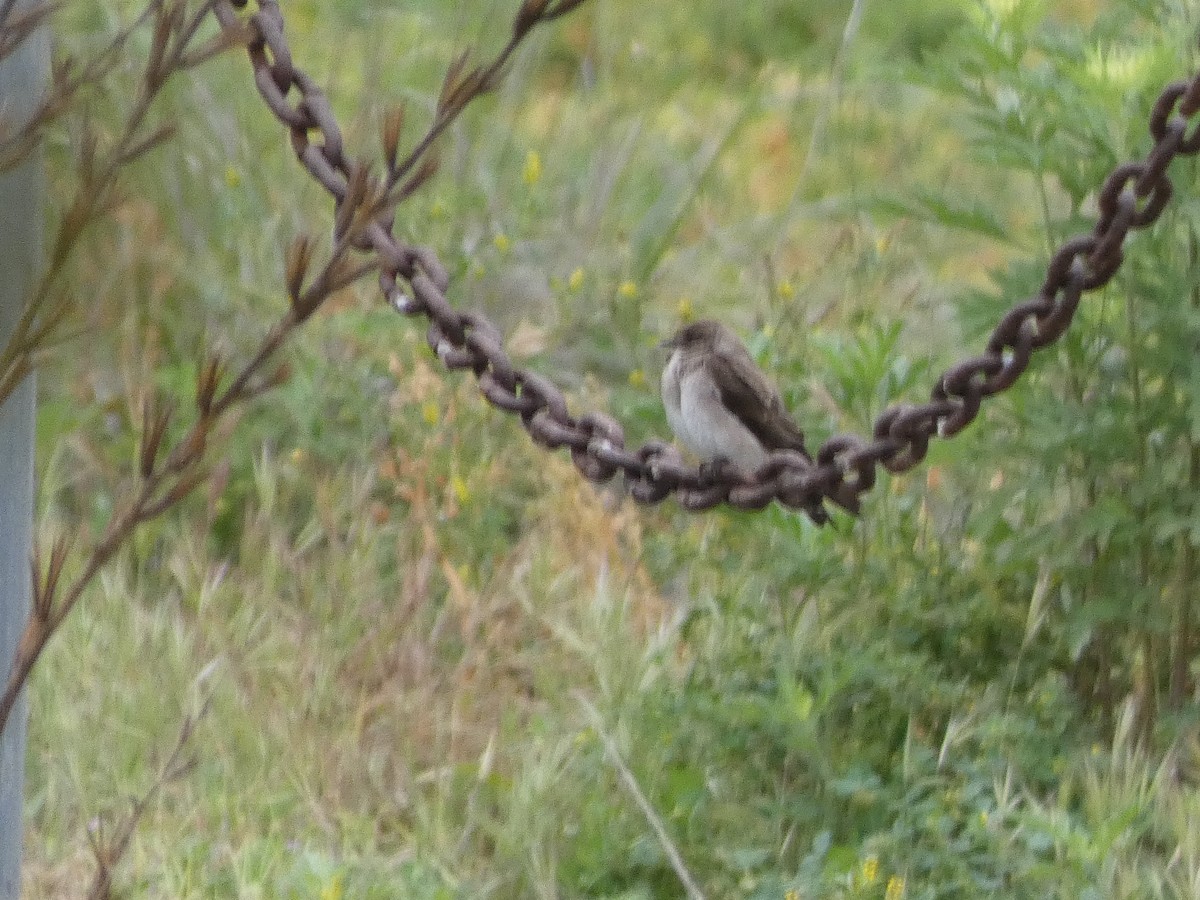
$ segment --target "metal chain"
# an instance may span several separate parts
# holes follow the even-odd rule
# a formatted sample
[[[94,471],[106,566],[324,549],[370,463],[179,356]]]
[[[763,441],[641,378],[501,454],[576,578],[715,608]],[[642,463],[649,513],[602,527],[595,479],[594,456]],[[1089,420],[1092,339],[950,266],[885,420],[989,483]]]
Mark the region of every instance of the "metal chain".
[[[637,449],[627,449],[621,424],[603,412],[572,417],[563,393],[547,378],[513,365],[495,325],[483,315],[455,310],[446,297],[451,279],[432,248],[404,244],[381,220],[369,228],[360,245],[378,254],[381,290],[398,312],[429,318],[427,342],[448,369],[472,369],[488,402],[518,415],[534,441],[548,448],[568,447],[579,472],[592,481],[605,482],[621,471],[637,501],[655,504],[675,492],[684,508],[698,512],[725,503],[744,509],[760,509],[775,499],[792,508],[811,508],[827,499],[857,513],[861,495],[874,485],[877,465],[900,474],[922,461],[932,437],[952,437],[975,419],[983,399],[1008,389],[1027,368],[1033,352],[1055,342],[1069,326],[1083,294],[1107,285],[1123,262],[1123,244],[1129,231],[1145,228],[1158,219],[1173,193],[1165,172],[1176,156],[1200,152],[1200,122],[1188,123],[1200,109],[1200,72],[1187,80],[1168,84],[1154,105],[1148,126],[1155,144],[1143,161],[1122,163],[1107,177],[1098,195],[1099,219],[1091,232],[1067,239],[1051,257],[1043,284],[1035,296],[1012,307],[995,328],[982,354],[955,364],[938,379],[926,404],[895,404],[878,417],[870,441],[851,435],[835,435],[821,446],[812,465],[795,451],[775,451],[761,470],[746,479],[728,471],[708,472],[687,466],[672,444],[653,439]],[[248,48],[256,85],[271,111],[290,131],[294,151],[304,167],[340,204],[346,196],[352,166],[344,154],[342,135],[327,98],[311,79],[293,65],[277,0],[258,0],[258,11],[247,20],[254,36]],[[244,6],[247,0],[219,0],[214,11],[225,28],[239,25],[233,5]],[[294,106],[286,99],[294,88],[300,95]]]

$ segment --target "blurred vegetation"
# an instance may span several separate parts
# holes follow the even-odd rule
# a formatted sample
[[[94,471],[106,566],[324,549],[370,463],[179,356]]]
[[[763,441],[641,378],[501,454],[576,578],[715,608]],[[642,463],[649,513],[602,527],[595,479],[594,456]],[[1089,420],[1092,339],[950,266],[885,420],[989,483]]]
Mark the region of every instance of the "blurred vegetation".
[[[1200,891],[1195,605],[1200,534],[1200,290],[1196,265],[1200,211],[1194,162],[1172,169],[1177,194],[1160,224],[1133,239],[1119,278],[1084,302],[1073,328],[963,435],[939,444],[910,476],[881,478],[861,517],[821,531],[791,512],[685,514],[669,502],[651,510],[581,481],[563,454],[546,454],[428,353],[420,327],[387,309],[369,282],[336,298],[287,350],[294,375],[224,436],[210,489],[143,531],[96,583],[34,673],[25,875],[29,897],[69,896],[88,878],[88,823],[117,814],[152,778],[182,716],[210,691],[215,703],[195,738],[196,770],[154,800],[117,881],[126,897],[683,897],[663,846],[605,750],[608,739],[710,898],[1196,897]],[[440,176],[399,212],[398,232],[435,248],[453,271],[455,302],[496,316],[514,353],[570,388],[577,409],[610,408],[634,440],[667,433],[657,396],[658,343],[683,317],[720,316],[744,333],[816,443],[838,430],[865,431],[888,402],[924,397],[942,366],[979,348],[1004,309],[1036,292],[1051,244],[1092,224],[1095,190],[1112,165],[1148,149],[1147,113],[1163,84],[1195,67],[1196,8],[1175,0],[874,2],[851,34],[848,4],[785,0],[746,5],[597,0],[532,39],[494,97],[477,104],[443,141]],[[202,344],[245,354],[284,306],[282,249],[297,233],[328,234],[331,204],[294,164],[286,136],[261,105],[241,54],[228,54],[167,94],[178,137],[138,164],[121,203],[73,263],[88,335],[48,359],[38,382],[41,531],[103,527],[119,477],[136,465],[137,384],[189,398]],[[374,154],[385,109],[403,98],[420,124],[455,53],[502,43],[513,5],[487,0],[379,4],[298,0],[284,8],[297,62],[326,89],[357,153]],[[62,48],[84,51],[120,26],[133,5],[71,4],[57,19]],[[85,114],[100,129],[122,109],[137,49]],[[67,194],[75,151],[65,127],[48,148],[57,197]]]

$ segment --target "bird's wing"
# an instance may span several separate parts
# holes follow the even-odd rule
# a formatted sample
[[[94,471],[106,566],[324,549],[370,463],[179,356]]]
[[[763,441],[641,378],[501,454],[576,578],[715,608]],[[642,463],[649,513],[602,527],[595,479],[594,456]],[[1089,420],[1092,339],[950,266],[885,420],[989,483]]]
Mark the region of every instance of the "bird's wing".
[[[789,415],[778,393],[753,362],[747,353],[739,346],[739,350],[745,354],[744,365],[733,365],[726,353],[713,353],[708,360],[714,380],[719,388],[724,405],[739,418],[767,450],[792,449],[807,455],[802,432]]]

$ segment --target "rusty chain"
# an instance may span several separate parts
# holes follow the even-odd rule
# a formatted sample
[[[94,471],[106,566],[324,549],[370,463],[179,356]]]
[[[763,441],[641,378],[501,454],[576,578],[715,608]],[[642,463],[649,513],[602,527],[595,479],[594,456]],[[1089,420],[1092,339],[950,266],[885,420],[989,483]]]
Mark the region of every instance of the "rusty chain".
[[[472,369],[484,396],[495,406],[516,414],[534,441],[548,448],[567,447],[578,470],[592,481],[605,482],[621,471],[637,501],[655,504],[675,492],[686,509],[699,512],[723,503],[744,509],[761,509],[775,499],[792,508],[811,508],[827,499],[857,513],[861,495],[874,485],[877,465],[897,474],[915,467],[924,457],[932,437],[952,437],[975,419],[983,399],[1008,389],[1027,368],[1033,352],[1055,342],[1069,326],[1083,294],[1108,284],[1122,263],[1125,236],[1156,221],[1173,194],[1166,172],[1175,157],[1200,152],[1200,121],[1188,126],[1200,107],[1200,75],[1167,85],[1154,105],[1148,126],[1155,145],[1143,161],[1122,163],[1111,172],[1098,194],[1099,218],[1091,232],[1067,239],[1051,257],[1043,284],[1035,296],[1012,307],[995,328],[982,354],[954,364],[938,380],[927,403],[892,405],[877,418],[870,441],[851,435],[834,435],[820,447],[812,464],[794,451],[777,451],[752,478],[688,467],[672,444],[652,439],[636,450],[626,448],[622,426],[611,416],[598,412],[572,417],[563,393],[547,378],[516,366],[505,352],[496,326],[481,314],[456,311],[448,300],[449,273],[431,248],[407,245],[391,233],[390,217],[375,221],[355,245],[378,255],[380,288],[391,304],[403,314],[429,318],[427,341],[447,369]],[[340,203],[345,200],[353,168],[344,151],[341,132],[328,101],[312,79],[294,66],[276,0],[258,0],[258,11],[246,20],[252,36],[248,48],[256,84],[270,110],[290,130],[293,148],[302,165]],[[525,0],[504,58],[532,25],[528,10],[541,15],[548,0]],[[233,6],[243,7],[247,0],[219,0],[213,8],[224,28],[241,27]],[[560,14],[583,0],[561,0],[546,18]],[[301,95],[294,106],[286,99],[293,88]],[[497,76],[502,60],[488,71]]]

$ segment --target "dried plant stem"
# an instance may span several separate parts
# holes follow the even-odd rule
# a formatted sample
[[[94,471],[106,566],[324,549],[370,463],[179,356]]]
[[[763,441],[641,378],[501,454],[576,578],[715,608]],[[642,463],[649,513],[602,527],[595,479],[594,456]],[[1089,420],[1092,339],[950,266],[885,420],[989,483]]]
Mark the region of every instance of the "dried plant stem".
[[[586,0],[560,0],[552,5],[545,0],[525,0],[514,23],[511,36],[505,45],[487,66],[471,71],[465,78],[459,79],[465,67],[466,57],[460,57],[450,68],[433,123],[402,162],[391,166],[386,185],[390,192],[402,178],[410,173],[444,131],[470,102],[493,88],[498,82],[505,67],[515,51],[537,24],[553,20],[579,7]]]
[[[842,38],[833,60],[827,89],[813,121],[808,147],[797,177],[792,199],[787,208],[793,210],[800,202],[803,189],[809,172],[823,144],[829,119],[843,84],[847,59],[865,14],[866,0],[854,0],[842,34]]]
[[[151,803],[167,784],[183,777],[194,767],[194,761],[183,756],[199,722],[207,713],[211,705],[211,694],[203,702],[197,711],[186,716],[181,725],[173,748],[154,780],[140,797],[135,800],[129,813],[112,834],[107,836],[99,826],[89,832],[89,840],[96,864],[96,872],[87,896],[89,900],[108,900],[112,895],[112,873],[129,847],[134,831]]]
[[[46,266],[25,303],[22,313],[0,355],[0,404],[32,368],[37,354],[45,350],[74,305],[74,298],[58,290],[68,260],[88,226],[110,210],[122,170],[171,137],[172,127],[165,125],[147,134],[142,133],[148,114],[171,76],[190,67],[192,43],[216,0],[205,0],[191,16],[185,16],[186,0],[167,5],[161,0],[151,0],[134,22],[119,33],[80,75],[57,87],[15,140],[15,151],[31,152],[44,123],[61,111],[84,84],[95,83],[117,64],[119,53],[132,33],[151,19],[156,20],[155,38],[134,105],[124,122],[120,135],[108,151],[97,156],[95,136],[85,127],[80,154],[78,184],[54,235]]]
[[[599,712],[586,696],[576,690],[575,697],[604,746],[606,754],[616,770],[623,785],[630,794],[646,819],[690,900],[704,900],[704,896],[687,867],[682,855],[671,838],[661,818],[641,789],[634,775],[625,762],[615,741],[605,727],[605,723]]]
[[[380,267],[380,254],[373,254],[365,261],[351,262],[350,255],[368,232],[380,230],[381,209],[389,211],[427,177],[421,171],[393,190],[403,173],[413,168],[437,138],[471,101],[491,89],[516,47],[535,25],[575,9],[584,0],[526,0],[516,20],[512,39],[489,66],[464,73],[464,59],[453,64],[447,75],[434,122],[399,166],[389,166],[389,182],[382,190],[372,189],[364,166],[351,166],[339,214],[338,237],[330,257],[313,278],[307,279],[313,246],[306,238],[296,240],[288,251],[287,284],[292,303],[229,384],[218,394],[221,363],[213,357],[202,364],[197,393],[198,417],[158,465],[159,447],[167,428],[170,411],[148,407],[141,451],[141,477],[139,486],[88,552],[79,574],[59,594],[58,585],[67,554],[65,540],[56,544],[44,579],[35,552],[34,603],[0,699],[0,732],[37,660],[100,569],[112,559],[137,528],[175,506],[206,479],[202,467],[210,432],[222,417],[286,378],[285,366],[264,378],[267,364],[295,330],[336,291]],[[185,0],[166,7],[161,0],[150,0],[156,23],[156,38],[139,97],[113,150],[83,180],[54,241],[49,268],[25,309],[16,336],[0,353],[0,402],[31,366],[34,354],[49,339],[59,319],[52,292],[63,265],[86,225],[104,211],[120,168],[170,134],[161,130],[146,138],[138,137],[152,102],[172,73],[203,60],[218,49],[245,41],[250,35],[221,0],[206,0],[190,18],[184,15]],[[203,19],[212,10],[224,26],[222,34],[207,50],[187,53]]]
[[[16,0],[5,0],[0,5],[0,62],[9,56],[27,40],[61,5],[55,0],[49,0],[26,9],[18,15],[14,15]],[[0,127],[0,139],[4,130]],[[0,166],[0,172],[5,167]],[[0,147],[4,142],[0,140]]]
[[[256,382],[269,361],[298,323],[290,309],[264,337],[258,350],[236,375],[233,381],[172,447],[159,467],[143,478],[135,495],[109,523],[101,537],[88,553],[82,570],[58,597],[56,587],[65,549],[52,554],[50,567],[44,580],[38,571],[34,571],[34,605],[18,646],[13,666],[0,699],[0,727],[2,731],[25,681],[51,638],[74,608],[88,585],[103,566],[108,563],[139,526],[161,515],[184,499],[204,479],[201,467],[205,454],[208,436],[219,419],[240,405],[254,398],[281,380],[283,373],[264,381]],[[214,379],[220,367],[213,367]],[[332,258],[327,268],[336,264]]]

